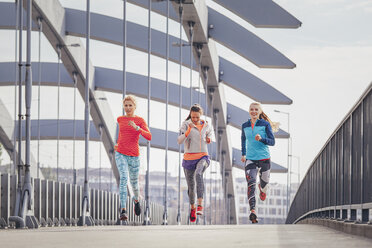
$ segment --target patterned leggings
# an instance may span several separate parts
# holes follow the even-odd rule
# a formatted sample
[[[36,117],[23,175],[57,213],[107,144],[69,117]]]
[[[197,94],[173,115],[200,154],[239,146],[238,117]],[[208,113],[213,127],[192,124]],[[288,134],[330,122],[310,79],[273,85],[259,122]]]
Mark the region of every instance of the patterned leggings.
[[[188,188],[188,192],[190,205],[196,204],[195,203],[195,182],[196,180],[196,184],[197,198],[203,198],[204,190],[203,174],[206,169],[209,165],[205,159],[201,159],[197,164],[195,170],[191,170],[184,168],[185,177],[187,182]]]
[[[129,168],[129,174],[130,182],[132,186],[134,194],[133,198],[134,200],[138,200],[139,194],[139,190],[138,183],[139,175],[140,161],[139,157],[125,155],[118,152],[115,152],[115,158],[117,167],[119,171],[120,179],[120,184],[119,188],[120,196],[120,204],[121,208],[126,208],[127,193],[128,171]]]
[[[250,206],[250,210],[255,209],[256,200],[255,197],[256,181],[258,170],[260,174],[260,176],[259,174],[260,180],[260,185],[261,189],[266,190],[265,188],[269,182],[270,176],[270,167],[271,169],[270,159],[266,160],[256,160],[252,161],[247,159],[246,162],[245,170],[246,178],[248,184],[248,188],[247,192],[249,204]]]

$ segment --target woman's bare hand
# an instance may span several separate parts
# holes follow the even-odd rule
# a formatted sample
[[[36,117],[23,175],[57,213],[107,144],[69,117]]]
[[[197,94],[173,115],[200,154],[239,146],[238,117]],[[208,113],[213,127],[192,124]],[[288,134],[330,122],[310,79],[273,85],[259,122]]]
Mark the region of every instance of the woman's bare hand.
[[[191,122],[190,124],[189,122],[188,128],[190,128],[190,129],[196,126]]]
[[[242,155],[241,160],[243,163],[246,161],[246,157],[244,156],[243,157]]]
[[[132,121],[130,121],[129,120],[128,125],[134,127],[132,128],[137,129],[137,125]]]

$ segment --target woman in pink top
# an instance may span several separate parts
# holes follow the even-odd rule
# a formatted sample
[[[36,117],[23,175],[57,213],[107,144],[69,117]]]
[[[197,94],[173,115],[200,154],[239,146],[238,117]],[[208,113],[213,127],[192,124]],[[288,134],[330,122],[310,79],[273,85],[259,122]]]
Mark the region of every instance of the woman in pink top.
[[[151,134],[143,118],[133,115],[136,108],[136,101],[133,95],[127,95],[123,101],[124,108],[126,115],[118,117],[117,121],[119,125],[119,134],[117,142],[115,146],[115,157],[116,163],[120,176],[120,184],[119,188],[121,209],[120,220],[127,220],[128,216],[126,210],[127,189],[128,175],[128,169],[129,171],[129,177],[133,190],[134,195],[133,198],[135,205],[135,213],[138,217],[141,213],[141,208],[138,200],[139,194],[139,190],[138,183],[140,163],[139,154],[139,135],[141,135],[148,140],[151,140]]]

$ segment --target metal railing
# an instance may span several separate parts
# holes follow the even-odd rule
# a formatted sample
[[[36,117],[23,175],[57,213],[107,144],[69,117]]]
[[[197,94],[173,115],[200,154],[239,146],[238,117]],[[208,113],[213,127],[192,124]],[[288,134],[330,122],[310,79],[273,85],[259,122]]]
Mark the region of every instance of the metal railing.
[[[372,211],[372,98],[372,82],[357,103],[347,115],[323,147],[312,163],[299,188],[289,211],[286,223],[294,223],[309,218],[327,218],[336,219],[353,222],[358,222],[365,223],[370,222],[370,211]]]
[[[65,183],[48,180],[32,179],[31,181],[33,185],[34,193],[34,213],[40,227],[67,226],[76,226],[82,210],[83,186],[79,185]],[[95,189],[90,189],[89,195],[90,199],[90,215],[96,225],[113,225],[117,224],[142,225],[144,220],[143,211],[139,217],[134,214],[134,205],[130,197],[127,198],[127,203],[128,221],[125,223],[118,223],[119,213],[119,195],[116,193]],[[9,217],[13,215],[14,211],[17,183],[18,179],[16,175],[2,174],[0,176],[0,228],[4,228],[12,226]],[[154,203],[150,203],[150,216],[151,224],[156,225],[161,225],[163,221],[164,206]],[[168,224],[172,225],[176,224],[177,210],[172,208],[168,208]],[[186,224],[188,218],[187,213],[182,213],[182,224]],[[144,201],[141,201],[142,209],[145,205]]]

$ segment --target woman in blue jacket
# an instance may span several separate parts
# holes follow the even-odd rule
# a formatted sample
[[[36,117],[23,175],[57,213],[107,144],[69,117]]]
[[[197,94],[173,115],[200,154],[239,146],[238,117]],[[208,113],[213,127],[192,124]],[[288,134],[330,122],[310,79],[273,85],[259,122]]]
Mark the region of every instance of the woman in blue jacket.
[[[241,160],[245,165],[245,173],[248,184],[248,190],[247,194],[251,212],[249,217],[252,223],[257,223],[257,216],[255,210],[256,199],[255,198],[256,181],[257,173],[259,172],[260,181],[258,185],[260,192],[260,198],[263,202],[266,198],[266,193],[268,186],[270,175],[270,170],[271,166],[270,161],[270,152],[268,146],[274,146],[275,142],[273,131],[277,131],[278,122],[274,124],[262,110],[260,103],[252,103],[249,109],[250,119],[246,122],[242,124],[242,132],[241,136],[242,156]]]

